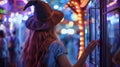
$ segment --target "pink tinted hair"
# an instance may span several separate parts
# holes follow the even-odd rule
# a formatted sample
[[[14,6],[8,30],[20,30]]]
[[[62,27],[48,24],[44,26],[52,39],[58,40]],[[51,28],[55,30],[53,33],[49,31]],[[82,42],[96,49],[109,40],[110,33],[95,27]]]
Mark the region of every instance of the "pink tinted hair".
[[[42,61],[44,56],[46,53],[48,49],[48,47],[52,41],[56,40],[57,38],[55,32],[54,34],[54,30],[52,27],[50,30],[44,31],[30,31],[30,35],[28,37],[28,39],[27,39],[23,48],[22,56],[20,57],[22,57],[25,64],[25,67],[39,67],[37,66],[41,67],[45,67],[45,65]]]

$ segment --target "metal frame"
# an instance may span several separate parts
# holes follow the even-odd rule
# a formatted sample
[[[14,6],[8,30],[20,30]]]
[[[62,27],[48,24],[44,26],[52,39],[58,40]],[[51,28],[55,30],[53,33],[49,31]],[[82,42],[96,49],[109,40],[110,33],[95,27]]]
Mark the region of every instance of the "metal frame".
[[[96,10],[100,8],[95,8],[97,7],[93,8],[89,8],[89,14],[91,14],[91,10],[94,9],[95,13],[94,12],[95,22],[94,26],[96,27],[94,27],[95,33],[95,40],[97,40],[96,34],[97,30],[96,28],[97,28],[96,24],[97,26],[96,17]],[[96,56],[97,52],[97,48],[95,48],[95,53],[94,51],[95,57],[95,67],[97,67],[96,63],[97,61],[96,57],[98,56]],[[90,23],[91,17],[90,15],[89,17],[89,27],[90,31],[92,30],[91,21]],[[92,39],[92,32],[90,32],[89,35],[89,41],[93,40]],[[91,57],[91,53],[89,56]],[[90,58],[90,60],[91,60],[91,59]]]
[[[107,60],[107,25],[106,21],[107,23],[107,18],[106,14],[103,13],[107,11],[107,6],[106,8],[107,1],[105,0],[100,0],[100,67],[108,67]]]

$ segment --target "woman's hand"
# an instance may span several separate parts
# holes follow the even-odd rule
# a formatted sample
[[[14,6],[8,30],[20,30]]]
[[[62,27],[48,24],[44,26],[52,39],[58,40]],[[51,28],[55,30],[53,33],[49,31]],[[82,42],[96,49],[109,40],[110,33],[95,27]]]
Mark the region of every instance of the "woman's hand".
[[[90,53],[94,50],[97,44],[97,41],[96,40],[92,40],[88,45],[86,49],[85,48],[85,53],[89,54]]]
[[[94,50],[97,44],[97,41],[93,40],[88,44],[88,46],[87,47],[83,53],[78,61],[74,66],[75,67],[83,67],[84,64],[86,60],[88,55]]]

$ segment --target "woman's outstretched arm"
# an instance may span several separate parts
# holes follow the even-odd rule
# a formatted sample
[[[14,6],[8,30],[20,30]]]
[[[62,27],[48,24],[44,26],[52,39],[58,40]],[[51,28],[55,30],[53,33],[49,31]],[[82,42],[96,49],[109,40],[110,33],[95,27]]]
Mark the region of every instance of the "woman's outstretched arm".
[[[93,51],[96,46],[97,42],[93,40],[93,41],[90,42],[85,50],[81,56],[81,57],[77,62],[75,65],[71,65],[71,64],[68,59],[66,55],[64,54],[58,57],[58,59],[57,59],[59,64],[60,64],[61,67],[82,67],[85,62],[88,55]]]

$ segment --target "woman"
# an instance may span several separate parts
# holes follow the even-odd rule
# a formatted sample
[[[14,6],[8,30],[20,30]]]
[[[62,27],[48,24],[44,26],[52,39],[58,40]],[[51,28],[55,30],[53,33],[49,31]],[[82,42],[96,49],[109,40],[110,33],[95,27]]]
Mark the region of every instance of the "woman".
[[[72,67],[72,65],[70,63],[66,55],[67,53],[67,52],[64,46],[58,39],[54,31],[56,25],[61,22],[61,21],[63,17],[63,13],[59,11],[51,9],[49,5],[46,3],[42,1],[29,1],[27,5],[25,6],[24,10],[28,7],[32,5],[36,6],[35,7],[35,10],[34,15],[29,18],[26,23],[26,26],[29,30],[30,28],[30,33],[27,40],[26,40],[25,44],[23,48],[22,57],[24,62],[23,66],[26,67]],[[81,57],[75,65],[73,65],[73,67],[82,67],[89,53],[91,53],[93,49],[94,49],[96,45],[96,41],[92,41],[88,46],[85,51],[82,55]]]

